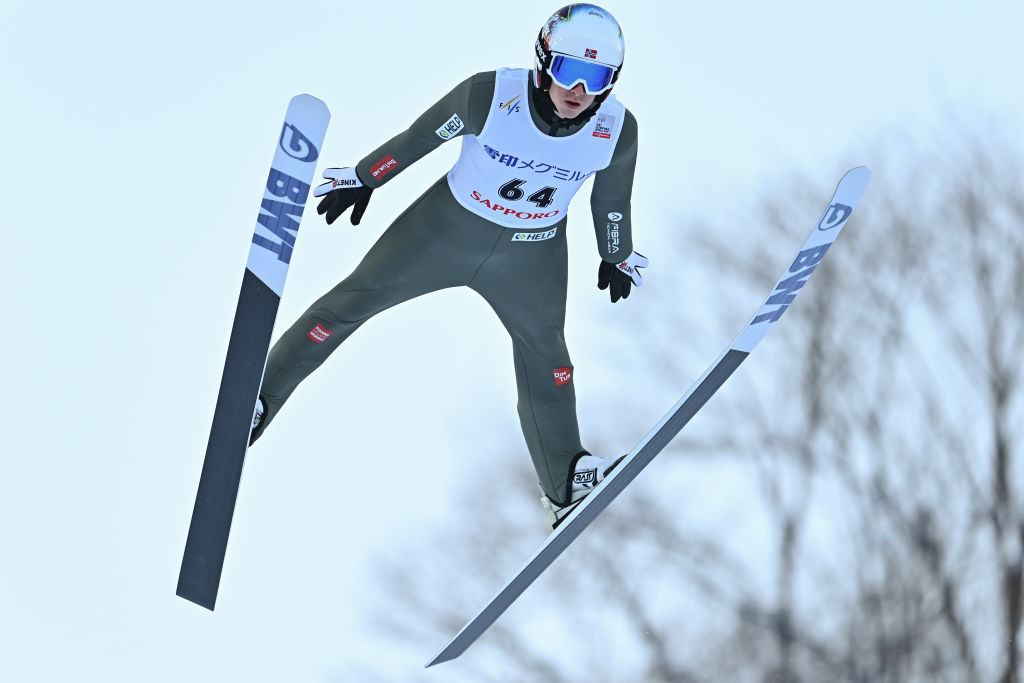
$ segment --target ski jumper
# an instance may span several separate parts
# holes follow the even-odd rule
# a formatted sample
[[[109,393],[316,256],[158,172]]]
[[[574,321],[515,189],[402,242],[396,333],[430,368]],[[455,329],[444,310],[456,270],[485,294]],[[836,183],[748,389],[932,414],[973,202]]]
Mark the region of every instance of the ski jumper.
[[[617,263],[631,254],[630,199],[636,155],[636,120],[612,95],[591,115],[554,124],[543,120],[533,104],[529,69],[501,69],[471,76],[426,111],[406,130],[364,158],[356,167],[359,178],[369,187],[378,188],[417,160],[450,139],[463,137],[460,160],[392,223],[351,274],[312,305],[277,341],[270,353],[261,390],[267,409],[264,421],[268,425],[300,382],[320,365],[349,336],[376,313],[417,296],[449,287],[466,286],[482,295],[512,338],[520,420],[529,451],[545,494],[556,504],[568,504],[572,463],[582,452],[573,382],[574,369],[563,336],[567,285],[566,216],[570,200],[586,179],[594,176],[591,203],[599,253],[604,260]]]

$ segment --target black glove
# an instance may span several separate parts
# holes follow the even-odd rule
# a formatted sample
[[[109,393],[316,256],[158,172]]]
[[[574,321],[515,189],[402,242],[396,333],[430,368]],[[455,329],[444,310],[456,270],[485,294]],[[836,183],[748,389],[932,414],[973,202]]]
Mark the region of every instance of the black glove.
[[[611,303],[617,302],[620,298],[625,299],[629,296],[632,285],[642,286],[642,278],[637,268],[649,266],[648,258],[633,251],[628,258],[616,264],[602,261],[599,267],[597,287],[602,290],[610,288]]]
[[[351,225],[358,225],[367,206],[373,190],[362,183],[359,179],[354,166],[344,168],[329,168],[324,171],[323,177],[330,181],[317,186],[314,191],[314,196],[323,197],[317,208],[318,214],[324,215],[329,226],[350,206],[354,207],[351,216]]]

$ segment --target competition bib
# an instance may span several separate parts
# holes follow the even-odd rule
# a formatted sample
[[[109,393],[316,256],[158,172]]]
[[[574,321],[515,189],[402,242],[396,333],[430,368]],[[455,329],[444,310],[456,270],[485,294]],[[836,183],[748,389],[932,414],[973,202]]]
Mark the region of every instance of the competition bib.
[[[484,128],[478,136],[464,135],[459,159],[446,178],[457,201],[468,210],[500,225],[515,229],[537,229],[553,225],[565,217],[570,201],[586,179],[609,165],[622,127],[625,108],[613,95],[608,97],[586,125],[578,132],[566,137],[551,137],[538,130],[531,116],[528,103],[530,70],[525,69],[499,69],[496,73],[495,92]]]

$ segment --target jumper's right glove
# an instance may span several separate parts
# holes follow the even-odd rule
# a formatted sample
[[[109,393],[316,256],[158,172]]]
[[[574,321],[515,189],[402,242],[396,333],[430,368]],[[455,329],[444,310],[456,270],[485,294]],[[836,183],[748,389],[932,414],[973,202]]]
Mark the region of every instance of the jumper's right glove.
[[[318,214],[325,215],[327,224],[331,225],[349,206],[354,206],[351,216],[351,225],[358,225],[365,210],[373,190],[362,183],[357,174],[354,166],[344,168],[330,168],[325,170],[322,175],[329,181],[316,187],[314,191],[314,196],[323,198],[317,208]]]
[[[611,303],[617,302],[620,298],[624,299],[628,298],[632,285],[641,286],[643,280],[637,268],[647,267],[649,263],[647,258],[636,252],[632,252],[628,258],[616,264],[611,263],[602,260],[599,269],[597,287],[602,290],[610,288]]]

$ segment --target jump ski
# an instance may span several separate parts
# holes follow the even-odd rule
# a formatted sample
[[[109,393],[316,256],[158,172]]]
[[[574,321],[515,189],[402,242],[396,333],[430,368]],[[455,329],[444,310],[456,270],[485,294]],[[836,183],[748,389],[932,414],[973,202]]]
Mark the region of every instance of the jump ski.
[[[330,116],[325,103],[305,93],[291,99],[277,143],[254,232],[227,351],[227,356],[176,591],[177,595],[213,611],[214,609],[255,406],[264,372],[271,336],[299,226]]]
[[[867,167],[861,166],[848,171],[840,181],[825,213],[773,290],[748,324],[704,374],[667,414],[609,475],[546,540],[490,601],[426,666],[432,666],[458,657],[488,629],[495,621],[566,548],[625,488],[665,447],[733,373],[787,309],[812,274],[847,221],[866,188],[871,174]]]

